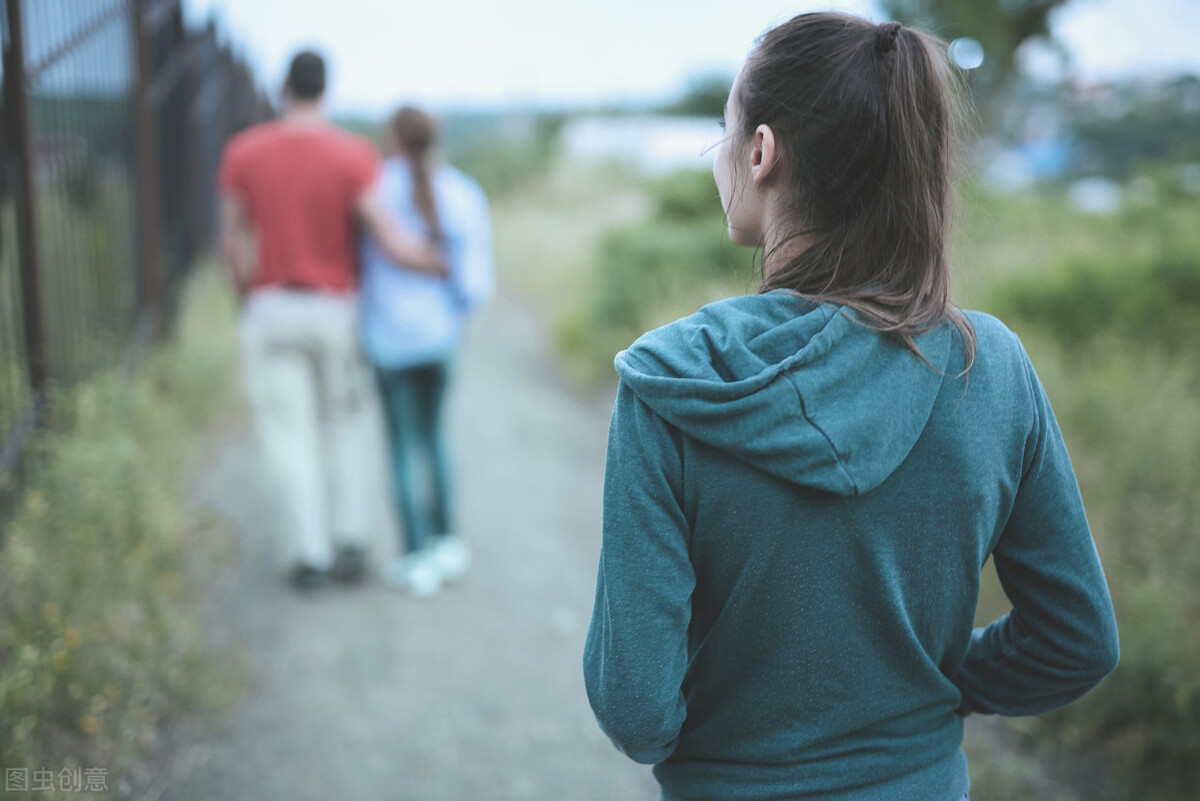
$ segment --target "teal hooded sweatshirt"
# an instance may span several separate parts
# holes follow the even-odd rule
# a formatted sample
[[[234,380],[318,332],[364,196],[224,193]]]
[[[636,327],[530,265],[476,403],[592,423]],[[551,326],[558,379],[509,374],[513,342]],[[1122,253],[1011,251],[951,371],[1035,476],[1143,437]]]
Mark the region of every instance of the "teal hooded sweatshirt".
[[[1030,716],[1067,704],[1092,688],[1117,665],[1118,643],[1112,606],[1068,455],[1047,398],[1017,337],[992,316],[969,312],[979,343],[975,362],[965,377],[962,338],[948,321],[916,339],[926,364],[898,341],[856,322],[852,311],[776,292],[721,301],[644,336],[615,359],[620,381],[610,427],[604,496],[602,548],[594,610],[583,657],[587,693],[600,725],[617,747],[636,761],[653,764],[665,799],[854,799],[858,801],[958,801],[969,787],[962,747],[962,717],[972,712]],[[973,629],[982,568],[990,556],[1013,609],[985,628]]]

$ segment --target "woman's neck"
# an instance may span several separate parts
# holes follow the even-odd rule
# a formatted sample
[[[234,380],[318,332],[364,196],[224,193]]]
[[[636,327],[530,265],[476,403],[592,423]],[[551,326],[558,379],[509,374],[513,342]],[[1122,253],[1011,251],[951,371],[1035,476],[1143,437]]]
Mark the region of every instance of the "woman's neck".
[[[764,239],[763,252],[763,269],[764,279],[792,263],[812,245],[813,237],[809,234],[795,234],[789,235],[777,234],[773,235],[769,233]]]

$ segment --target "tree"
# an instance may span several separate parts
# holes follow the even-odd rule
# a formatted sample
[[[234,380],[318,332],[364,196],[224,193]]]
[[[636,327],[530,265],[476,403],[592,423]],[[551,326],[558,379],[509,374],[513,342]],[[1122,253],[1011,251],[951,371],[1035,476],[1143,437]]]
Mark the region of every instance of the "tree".
[[[719,117],[722,113],[734,79],[732,75],[721,72],[701,74],[689,80],[681,98],[663,108],[663,113],[674,114]]]
[[[1007,86],[1016,71],[1016,52],[1026,41],[1037,38],[1050,39],[1049,18],[1054,10],[1066,4],[1070,0],[880,0],[884,13],[905,24],[913,24],[937,34],[948,41],[961,37],[972,37],[983,45],[985,61],[972,77],[971,84],[981,108],[990,105]]]

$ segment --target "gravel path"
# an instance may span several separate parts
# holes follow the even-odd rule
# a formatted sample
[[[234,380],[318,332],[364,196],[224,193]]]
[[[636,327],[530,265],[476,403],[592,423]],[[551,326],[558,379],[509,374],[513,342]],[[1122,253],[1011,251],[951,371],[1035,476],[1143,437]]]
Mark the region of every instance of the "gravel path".
[[[400,596],[373,580],[361,588],[335,588],[309,600],[285,589],[271,549],[271,515],[258,488],[251,440],[243,428],[226,436],[198,480],[199,503],[231,520],[238,532],[238,561],[218,582],[210,612],[214,637],[242,644],[249,656],[251,682],[240,703],[178,752],[159,797],[173,801],[380,799],[491,801],[617,801],[658,798],[650,772],[619,755],[599,730],[588,707],[581,678],[581,654],[592,598],[599,545],[600,497],[608,407],[570,396],[551,368],[542,333],[529,310],[502,295],[485,311],[470,331],[452,382],[450,415],[462,535],[473,545],[475,563],[464,582],[425,602]],[[375,562],[393,553],[395,523],[382,494]]]

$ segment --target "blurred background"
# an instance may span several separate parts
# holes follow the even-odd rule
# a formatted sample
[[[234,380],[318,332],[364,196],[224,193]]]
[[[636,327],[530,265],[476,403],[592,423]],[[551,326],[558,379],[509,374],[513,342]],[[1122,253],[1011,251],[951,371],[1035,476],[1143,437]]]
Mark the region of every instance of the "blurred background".
[[[641,772],[614,790],[602,782],[626,767],[592,726],[576,673],[594,576],[602,438],[613,385],[612,356],[643,332],[718,298],[755,291],[758,275],[752,252],[730,244],[710,171],[719,115],[733,77],[758,34],[795,13],[830,6],[769,0],[576,3],[455,0],[432,4],[248,0],[5,0],[0,202],[0,758],[10,792],[41,790],[66,796],[102,778],[111,797],[277,797],[220,779],[223,758],[211,743],[213,719],[237,728],[272,676],[262,651],[226,643],[255,635],[228,622],[238,611],[210,601],[216,587],[274,580],[235,570],[257,512],[204,498],[231,447],[243,434],[233,298],[212,263],[215,165],[229,134],[274,115],[288,58],[299,46],[319,47],[331,61],[330,112],[338,123],[380,141],[387,113],[402,102],[420,102],[444,120],[446,159],[479,180],[491,200],[500,295],[467,348],[462,379],[476,394],[455,406],[460,440],[502,419],[506,390],[476,378],[511,357],[544,392],[510,401],[527,415],[570,418],[563,429],[597,441],[531,451],[517,434],[490,457],[502,472],[467,474],[468,514],[494,525],[501,474],[577,474],[583,517],[545,571],[492,589],[548,609],[548,629],[512,660],[511,688],[532,677],[564,712],[453,715],[438,743],[410,759],[435,766],[417,792],[359,790],[361,798],[654,798]],[[948,40],[974,106],[965,123],[954,251],[956,302],[1000,315],[1024,340],[1065,432],[1121,623],[1122,664],[1100,688],[1067,710],[1030,720],[970,719],[967,741],[975,799],[1192,799],[1200,796],[1200,491],[1200,21],[1194,0],[881,0],[834,6],[873,18],[918,23]],[[567,740],[581,744],[550,769],[533,760],[514,783],[503,769],[517,740],[545,753]],[[257,625],[329,626],[310,610],[275,599]],[[979,619],[1003,615],[1008,605],[988,567]],[[429,623],[381,595],[376,611],[416,630]],[[467,594],[444,623],[489,627]],[[288,750],[283,773],[328,751]],[[553,676],[533,669],[542,648],[553,650]],[[386,747],[407,754],[403,732]],[[548,590],[555,570],[572,580]]]

